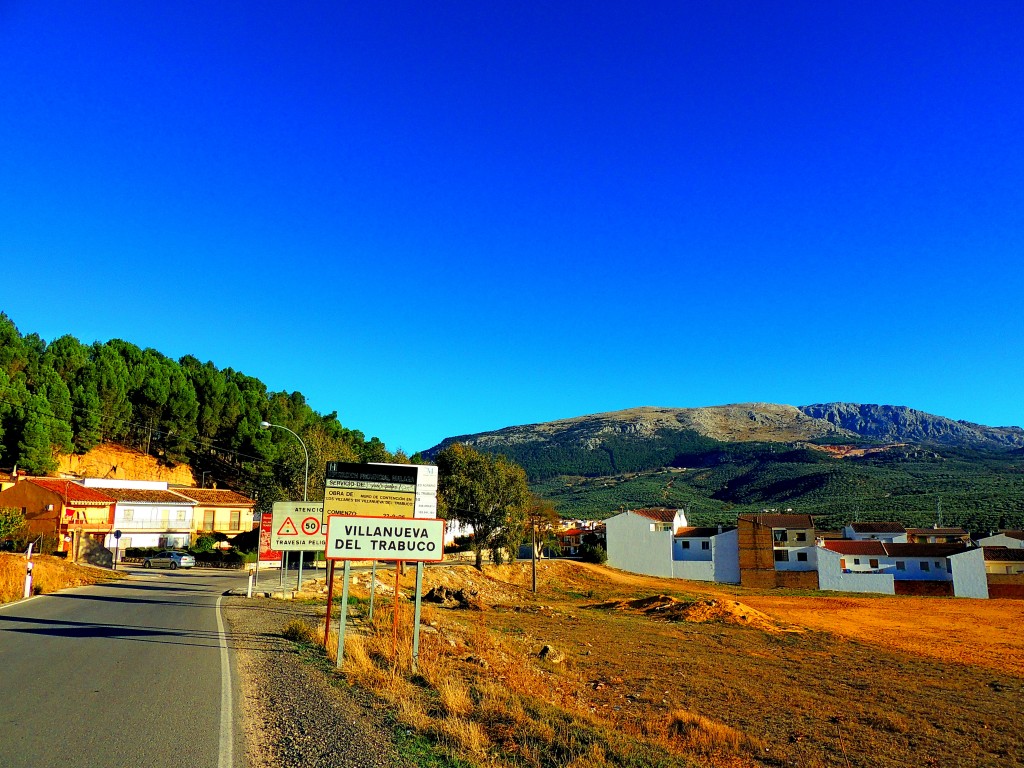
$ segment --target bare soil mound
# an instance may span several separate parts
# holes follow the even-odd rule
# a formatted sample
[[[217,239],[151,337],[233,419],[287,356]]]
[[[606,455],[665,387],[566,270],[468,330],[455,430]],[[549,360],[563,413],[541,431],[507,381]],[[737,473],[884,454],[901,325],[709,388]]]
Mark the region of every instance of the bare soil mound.
[[[773,633],[801,631],[799,628],[781,625],[767,615],[734,600],[723,600],[714,598],[692,601],[683,601],[664,594],[649,597],[627,600],[613,600],[587,606],[592,609],[642,612],[652,618],[665,621],[682,621],[694,623],[718,622],[751,627]]]

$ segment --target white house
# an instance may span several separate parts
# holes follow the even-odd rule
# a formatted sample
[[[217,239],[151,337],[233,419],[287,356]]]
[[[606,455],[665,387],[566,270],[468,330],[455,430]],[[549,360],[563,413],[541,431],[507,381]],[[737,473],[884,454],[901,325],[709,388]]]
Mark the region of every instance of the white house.
[[[1024,531],[1010,530],[1005,530],[990,536],[978,539],[977,544],[984,547],[1005,547],[1009,549],[1024,549]]]
[[[987,599],[988,593],[984,552],[979,548],[971,548],[956,544],[915,544],[866,540],[856,541],[826,541],[818,549],[818,573],[820,589],[852,592],[867,592],[887,594],[908,593],[897,586],[897,582],[945,582],[950,584],[953,596]]]
[[[846,539],[853,540],[877,540],[901,543],[907,543],[907,530],[902,524],[893,522],[856,522],[848,525],[843,529],[843,534]]]
[[[673,576],[685,579],[739,584],[740,580],[738,539],[738,530],[734,527],[686,527],[677,529],[673,538],[672,561]]]
[[[736,528],[702,528],[688,526],[684,510],[669,508],[650,508],[623,512],[606,521],[608,565],[631,572],[655,576],[733,583],[739,583],[738,542]]]
[[[606,520],[607,554],[607,565],[626,571],[654,576],[673,577],[673,540],[676,529],[688,527],[684,511],[680,509],[666,508],[653,508],[622,512]]]
[[[105,546],[112,551],[118,546],[122,552],[129,547],[187,547],[191,542],[191,532],[193,528],[193,515],[196,502],[167,489],[167,482],[87,478],[81,482],[87,487],[102,488],[104,493],[116,500],[113,529],[121,531],[121,539],[115,543],[113,533],[107,535]]]

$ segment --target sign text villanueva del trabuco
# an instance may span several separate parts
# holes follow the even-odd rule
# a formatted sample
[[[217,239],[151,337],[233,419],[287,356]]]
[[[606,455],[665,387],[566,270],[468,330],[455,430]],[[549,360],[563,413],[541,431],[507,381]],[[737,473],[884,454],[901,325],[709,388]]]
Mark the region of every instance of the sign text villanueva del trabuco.
[[[326,559],[332,563],[339,560],[344,562],[342,610],[337,659],[338,666],[342,665],[348,597],[350,563],[354,560],[396,561],[396,600],[399,593],[399,562],[417,562],[413,644],[413,667],[418,658],[423,562],[438,562],[443,559],[444,521],[436,519],[437,468],[433,466],[328,462],[326,467],[323,515],[326,522]],[[328,634],[332,580],[330,577],[325,639]],[[371,613],[375,577],[371,577]],[[394,611],[396,627],[399,611]]]

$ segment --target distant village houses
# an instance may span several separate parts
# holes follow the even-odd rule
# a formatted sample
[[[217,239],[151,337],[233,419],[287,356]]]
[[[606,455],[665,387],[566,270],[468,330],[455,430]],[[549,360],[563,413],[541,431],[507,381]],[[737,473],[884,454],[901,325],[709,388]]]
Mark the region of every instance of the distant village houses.
[[[0,506],[20,510],[24,515],[28,532],[35,537],[51,537],[55,551],[73,560],[85,560],[99,564],[109,561],[111,551],[123,552],[130,547],[181,548],[191,546],[202,534],[236,535],[253,529],[255,501],[232,490],[172,487],[165,481],[130,480],[103,478],[42,478],[15,474],[0,493]]]
[[[941,527],[908,529],[896,522],[853,522],[839,531],[817,531],[811,516],[771,510],[737,516],[737,527],[689,527],[684,510],[658,507],[626,511],[607,519],[608,565],[627,571],[654,576],[731,583],[762,589],[779,587],[899,595],[929,595],[972,598],[1007,597],[1024,598],[1024,531],[1003,531],[975,542],[963,528]]]

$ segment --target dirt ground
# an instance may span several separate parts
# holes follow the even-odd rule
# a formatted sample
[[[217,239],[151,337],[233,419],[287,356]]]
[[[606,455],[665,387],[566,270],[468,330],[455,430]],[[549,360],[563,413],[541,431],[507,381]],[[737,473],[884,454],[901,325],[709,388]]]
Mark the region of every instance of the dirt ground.
[[[884,648],[953,663],[980,666],[1024,678],[1024,600],[980,600],[904,597],[877,598],[785,597],[751,595],[742,598],[746,604],[769,615],[812,628],[832,633]]]
[[[680,710],[695,712],[765,743],[764,765],[835,766],[1024,766],[1024,732],[1018,720],[1024,709],[1024,601],[937,598],[791,596],[702,583],[646,577],[568,561],[544,561],[538,568],[538,593],[530,591],[530,564],[491,567],[481,574],[469,566],[438,566],[425,569],[424,592],[444,586],[450,599],[429,609],[435,624],[452,637],[468,637],[486,627],[548,676],[547,700],[626,729],[650,728]],[[377,596],[384,600],[393,592],[393,570],[378,576]],[[555,664],[537,659],[546,644],[564,658]],[[365,595],[369,576],[361,573],[352,594]],[[412,571],[402,578],[403,595],[411,595]]]

